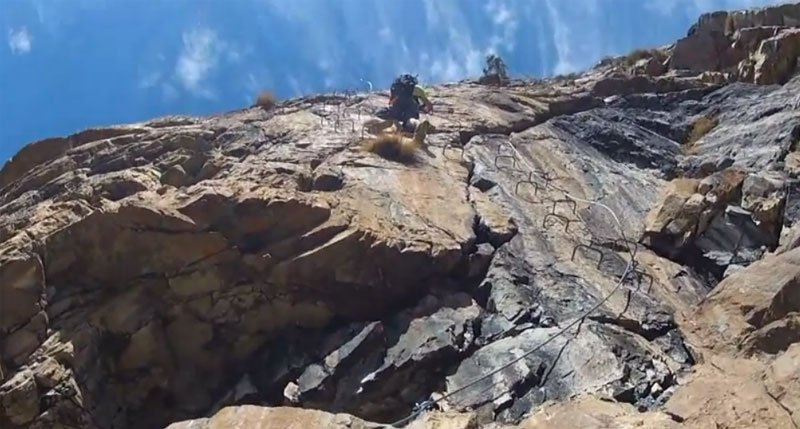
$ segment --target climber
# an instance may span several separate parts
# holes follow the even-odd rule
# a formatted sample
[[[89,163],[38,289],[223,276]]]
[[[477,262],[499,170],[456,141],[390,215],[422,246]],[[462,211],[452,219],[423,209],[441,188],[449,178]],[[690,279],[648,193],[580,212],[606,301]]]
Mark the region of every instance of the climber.
[[[409,74],[404,74],[395,79],[391,86],[389,106],[378,111],[376,115],[382,121],[374,121],[369,126],[369,131],[376,135],[394,124],[397,131],[416,132],[420,124],[419,117],[420,108],[427,113],[433,112],[433,106],[426,93],[417,83],[416,77]],[[425,131],[430,127],[426,125]]]

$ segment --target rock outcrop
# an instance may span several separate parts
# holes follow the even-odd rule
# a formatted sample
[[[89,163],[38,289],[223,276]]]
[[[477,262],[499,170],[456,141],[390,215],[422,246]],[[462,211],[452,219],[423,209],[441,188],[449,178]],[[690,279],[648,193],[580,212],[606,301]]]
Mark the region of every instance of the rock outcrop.
[[[800,3],[789,3],[779,6],[743,11],[720,11],[702,15],[689,30],[686,36],[669,46],[648,50],[637,51],[623,61],[605,61],[601,64],[615,63],[624,64],[631,73],[650,76],[699,74],[702,80],[718,83],[740,81],[765,85],[772,84],[782,84],[789,80],[797,68],[797,60],[800,54]]]
[[[0,170],[0,427],[65,428],[379,427],[398,421],[420,429],[616,427],[690,428],[792,428],[800,415],[800,323],[797,154],[800,137],[800,77],[790,77],[798,4],[771,9],[705,15],[682,41],[627,64],[609,61],[576,77],[489,85],[468,81],[432,88],[437,107],[427,149],[415,152],[415,163],[397,163],[361,150],[362,124],[388,97],[380,92],[317,95],[203,118],[175,116],[117,127],[92,129],[27,145]],[[753,62],[752,77],[730,74],[748,60]]]

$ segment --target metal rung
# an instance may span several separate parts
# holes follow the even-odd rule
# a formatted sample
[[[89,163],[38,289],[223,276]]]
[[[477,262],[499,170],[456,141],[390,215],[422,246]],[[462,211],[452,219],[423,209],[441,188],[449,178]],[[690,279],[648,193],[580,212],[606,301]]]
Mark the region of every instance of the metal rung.
[[[355,133],[355,121],[350,119],[343,119],[339,121],[345,123],[349,123],[351,126],[351,132]]]
[[[498,165],[498,161],[501,159],[510,159],[512,160],[512,164],[511,168],[515,169],[516,171],[517,164],[517,160],[515,156],[507,155],[496,155],[494,161],[495,168],[500,169],[502,168]],[[507,169],[509,167],[503,167],[503,169]]]
[[[460,158],[463,159],[464,157],[465,148],[462,145],[458,144],[459,145],[452,143],[448,143],[443,146],[442,150],[442,154],[445,158],[446,156],[446,152],[448,148],[451,148],[460,151]]]
[[[654,283],[654,279],[650,274],[640,271],[635,271],[636,274],[641,278],[643,277],[649,280],[649,284],[648,287],[647,292],[649,295],[651,291]]]
[[[562,221],[563,224],[564,222],[565,228],[565,232],[567,232],[570,224],[571,220],[567,218],[564,216],[557,214],[549,213],[544,217],[543,224],[543,228],[547,228],[547,220],[551,218],[553,218]]]
[[[572,210],[573,214],[577,214],[577,204],[574,200],[567,198],[562,199],[554,200],[552,205],[551,212],[553,214],[555,214],[557,205],[559,203],[566,203],[572,206]]]
[[[577,250],[581,248],[585,250],[595,252],[599,255],[599,259],[597,263],[597,268],[599,269],[604,259],[604,253],[600,249],[590,246],[592,245],[587,245],[579,243],[574,246],[571,258],[572,261],[574,261],[576,254]]]
[[[534,186],[534,196],[538,195],[538,192],[540,188],[540,186],[537,182],[530,180],[523,180],[525,179],[518,181],[515,186],[515,193],[517,196],[521,196],[519,192],[520,187],[522,184],[526,184],[528,183]]]
[[[499,144],[496,151],[496,154],[502,156],[502,155],[507,156],[514,156],[516,159],[516,151],[512,145],[508,142],[504,142],[500,144]],[[508,150],[504,152],[502,148],[507,148]]]
[[[648,295],[651,291],[654,283],[654,278],[649,274],[643,271],[638,269],[638,263],[634,262],[632,266],[633,269],[631,271],[634,276],[636,276],[637,286],[636,291],[638,292],[641,288],[642,284],[642,280],[645,279],[648,281],[648,286],[647,291]]]
[[[549,186],[549,184],[554,178],[547,172],[545,171],[540,174],[540,175],[545,181],[546,182],[546,186]]]
[[[630,239],[624,238],[617,238],[613,240],[614,245],[622,248],[626,248],[629,253],[634,253],[634,254],[638,253],[638,242]],[[631,249],[631,244],[633,245],[633,249]]]

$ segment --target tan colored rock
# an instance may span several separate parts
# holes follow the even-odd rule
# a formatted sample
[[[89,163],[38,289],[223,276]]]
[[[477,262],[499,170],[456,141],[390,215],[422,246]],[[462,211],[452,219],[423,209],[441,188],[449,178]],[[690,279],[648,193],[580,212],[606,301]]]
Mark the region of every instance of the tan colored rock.
[[[167,368],[171,367],[170,351],[169,346],[164,337],[164,334],[160,326],[156,323],[150,323],[140,329],[132,335],[127,346],[120,356],[119,361],[120,369],[125,370],[132,370],[140,368],[149,368],[156,367]]]
[[[650,212],[646,221],[646,231],[651,232],[659,232],[663,231],[677,218],[683,207],[692,196],[698,189],[699,181],[695,179],[676,179],[669,183],[668,187],[663,192],[663,196],[660,202]]]
[[[794,176],[800,176],[800,151],[793,151],[786,155],[785,162],[785,170],[789,173]]]
[[[640,74],[644,74],[650,76],[661,76],[668,70],[664,63],[663,59],[658,56],[650,56],[652,57],[642,59],[636,62],[633,67],[635,73]]]
[[[113,138],[123,138],[143,134],[147,132],[146,128],[135,126],[119,126],[104,128],[92,128],[81,131],[66,138],[51,138],[35,142],[26,146],[4,165],[0,173],[0,190],[43,164],[57,159],[72,149],[88,143]]]
[[[44,280],[43,267],[39,258],[34,256],[21,256],[12,259],[0,260],[0,305],[0,333],[6,332],[27,322],[42,309],[40,303],[44,293]]]
[[[717,71],[728,65],[727,62],[730,61],[735,64],[732,60],[724,61],[719,52],[726,52],[730,45],[730,42],[720,30],[709,30],[703,29],[677,41],[672,53],[672,58],[670,62],[670,68],[679,70],[686,69],[697,72],[710,71]]]
[[[179,296],[183,297],[197,295],[207,294],[211,292],[220,290],[227,283],[227,279],[216,268],[206,268],[179,276],[174,277],[169,280],[170,289]]]
[[[407,429],[479,429],[480,427],[477,414],[470,413],[428,412],[423,415],[406,426]]]
[[[286,407],[268,408],[249,405],[224,408],[212,417],[170,424],[166,429],[227,429],[231,428],[270,429],[276,428],[289,429],[323,428],[336,429],[368,429],[381,427],[376,424],[369,423],[347,414],[331,414],[321,411]]]
[[[797,224],[792,227],[784,231],[780,242],[780,246],[776,249],[776,253],[783,253],[791,250],[796,248],[800,246],[800,224]]]
[[[521,176],[516,170],[487,172],[482,187],[468,183],[480,167],[490,166],[497,140],[512,141],[529,161],[554,174],[554,182],[587,199],[610,199],[626,230],[636,234],[663,178],[679,171],[677,139],[686,112],[660,111],[662,117],[635,117],[624,109],[596,109],[607,95],[641,94],[607,103],[697,103],[698,108],[717,107],[703,94],[731,70],[663,75],[664,61],[639,63],[643,74],[631,78],[613,67],[548,84],[513,82],[499,89],[465,82],[432,88],[438,114],[429,117],[437,128],[414,166],[396,164],[358,149],[358,130],[369,112],[386,104],[385,94],[324,95],[286,101],[270,112],[249,109],[201,118],[165,118],[116,130],[94,130],[26,149],[0,173],[0,273],[28,255],[41,254],[45,262],[35,286],[12,288],[22,305],[0,315],[6,380],[26,364],[38,389],[35,403],[47,405],[31,427],[55,427],[69,423],[63,386],[85,400],[102,426],[158,427],[191,416],[207,415],[217,404],[278,396],[291,378],[331,344],[337,366],[331,377],[340,403],[322,399],[319,408],[355,410],[358,415],[393,414],[429,392],[442,371],[501,337],[511,356],[543,342],[543,329],[528,329],[528,323],[559,326],[616,286],[618,259],[612,242],[601,270],[585,255],[569,260],[574,244],[617,232],[611,219],[580,205],[569,233],[539,226],[550,207],[513,201],[512,189]],[[698,355],[705,357],[704,339],[716,338],[710,309],[693,319],[692,307],[707,290],[698,275],[640,247],[639,268],[655,277],[653,292],[614,295],[574,341],[559,337],[522,376],[497,389],[497,404],[514,399],[547,367],[549,378],[541,387],[561,396],[652,378],[629,363],[651,365],[662,379],[649,386],[649,392],[661,392],[689,359],[680,340],[691,326]],[[651,214],[648,227],[682,244],[711,222],[718,210],[739,194],[744,174],[729,170],[704,181],[678,179]],[[585,423],[587,427],[674,427],[678,423],[659,412],[639,414],[632,406],[588,397],[548,405],[530,421],[534,428]],[[333,416],[320,411],[234,407],[182,427],[319,427],[372,425],[349,416]],[[452,318],[429,315],[404,314],[422,296],[480,283],[485,309],[473,303],[462,328],[450,329]],[[733,344],[761,356],[765,351],[779,356],[789,344],[772,345],[794,329],[794,311],[757,326],[746,322]],[[332,332],[349,323],[392,319],[391,331],[350,354]],[[529,405],[519,402],[499,416],[427,413],[412,425],[438,429],[484,427]],[[388,362],[386,350],[396,335],[412,334],[425,317],[424,332],[442,334],[444,349],[428,341],[390,346],[412,358]],[[760,317],[790,301],[749,295],[719,308],[745,314],[748,301],[767,308]],[[729,390],[705,391],[707,408],[686,412],[701,427]],[[704,41],[718,48],[719,32],[731,43],[720,14],[705,20]],[[765,219],[776,219],[777,206],[769,194],[746,200]],[[737,47],[712,58],[690,58],[722,69],[746,49]],[[502,362],[496,354],[463,375],[465,382]],[[259,387],[231,390],[234,377]],[[447,144],[465,144],[465,157],[459,160],[458,149],[441,150]],[[760,395],[746,417],[760,416]],[[361,372],[383,365],[367,383]],[[750,93],[731,90],[726,103]],[[542,190],[539,196],[564,197],[554,190]],[[618,326],[610,314],[625,312]],[[556,366],[540,358],[559,356]],[[790,296],[788,286],[772,295]],[[672,330],[671,309],[680,328]],[[588,362],[593,350],[601,362]],[[515,233],[518,238],[500,248]]]
[[[645,221],[644,240],[653,248],[662,253],[677,257],[684,247],[698,238],[703,238],[705,233],[719,218],[729,206],[738,206],[742,185],[748,175],[743,170],[736,168],[728,168],[699,180],[682,178],[672,180],[662,193],[660,201],[652,208]],[[754,191],[749,203],[772,223],[765,226],[765,230],[775,226],[777,207],[781,207],[782,194],[775,192],[773,196],[764,190],[765,198]]]
[[[775,256],[769,256],[745,269],[730,276],[717,285],[698,309],[695,316],[698,340],[707,347],[719,350],[736,350],[749,333],[781,319],[793,312],[800,312],[800,295],[796,292],[800,286],[800,248]]]
[[[786,82],[794,71],[797,62],[797,58],[800,54],[800,29],[787,29],[780,32],[774,36],[764,40],[754,56],[756,62],[754,80],[756,84],[765,85]]]
[[[0,171],[0,189],[5,187],[29,171],[33,167],[37,165],[54,159],[67,152],[72,146],[71,142],[66,138],[57,137],[32,143],[26,146],[6,163]]]
[[[759,46],[763,40],[775,36],[783,28],[779,26],[749,26],[751,27],[739,28],[733,36],[734,42],[734,47],[750,52],[755,51]],[[735,21],[736,17],[734,14],[733,18]]]
[[[724,204],[732,200],[735,194],[737,194],[743,183],[748,176],[746,172],[737,168],[728,168],[703,180],[710,180],[711,186],[709,190],[704,194],[708,195],[710,193],[714,195],[718,204]]]
[[[60,363],[51,357],[46,357],[45,359],[34,366],[32,370],[36,384],[44,389],[51,389],[67,379],[71,376],[70,372]]]
[[[213,232],[205,233],[197,232],[197,227],[182,216],[144,206],[128,205],[113,208],[106,212],[95,212],[71,226],[69,230],[62,230],[47,239],[45,251],[48,256],[47,276],[69,281],[77,276],[89,276],[96,282],[121,282],[130,281],[147,273],[176,271],[185,266],[221,252],[229,245],[221,234]],[[83,244],[75,247],[76,241]]]
[[[769,366],[765,373],[764,380],[766,388],[770,395],[791,413],[795,426],[800,426],[800,343],[795,343],[788,350],[773,361]]]
[[[800,29],[787,29],[781,31],[775,36],[769,38],[762,41],[758,50],[754,55],[755,62],[755,67],[754,82],[758,84],[781,84],[787,81],[795,70],[797,60],[800,55]]]
[[[47,314],[43,311],[41,311],[30,319],[30,321],[21,327],[13,331],[2,340],[0,351],[0,356],[7,361],[13,363],[18,366],[23,364],[27,359],[46,338],[48,326],[48,319]]]
[[[684,427],[662,413],[640,413],[632,405],[606,400],[593,396],[580,396],[566,401],[546,403],[530,417],[522,422],[518,427],[522,429],[571,429],[575,428],[588,429],[632,429],[637,428],[668,429]]]
[[[783,180],[779,177],[775,177],[764,174],[750,174],[744,180],[742,184],[742,192],[741,207],[753,213],[755,219],[763,223],[765,229],[776,232],[782,227],[783,208],[786,197]]]
[[[749,27],[776,26],[796,26],[800,25],[800,7],[795,3],[788,3],[767,7],[728,12],[728,16],[730,17],[731,25],[734,29],[745,29]]]
[[[800,342],[800,313],[793,312],[780,319],[771,322],[749,334],[742,342],[741,349],[749,352],[760,351],[771,354],[779,353],[794,343]]]
[[[213,329],[208,323],[203,322],[188,314],[183,314],[166,327],[165,331],[167,340],[175,354],[177,359],[202,365],[210,365],[209,359],[211,358],[208,353],[203,347],[213,339]],[[154,336],[157,334],[150,334]]]
[[[480,218],[479,228],[481,229],[481,233],[486,234],[486,238],[493,246],[497,247],[511,239],[518,229],[513,219],[500,207],[496,204],[483,192],[476,191],[471,194],[471,199],[476,211]]]
[[[727,78],[725,74],[720,72],[712,71],[706,71],[700,74],[700,80],[703,82],[713,84],[720,84],[726,82]]]
[[[793,427],[791,417],[768,393],[762,380],[764,365],[758,361],[720,357],[712,357],[709,362],[696,366],[690,375],[665,405],[665,411],[682,420],[682,427],[695,428],[765,429]]]
[[[8,380],[0,386],[0,417],[0,424],[4,417],[13,424],[18,425],[24,425],[29,423],[34,420],[39,413],[39,398],[33,373],[28,370],[23,370],[18,372]]]
[[[93,180],[87,180],[91,185],[94,196],[99,196],[113,201],[117,201],[135,194],[141,192],[158,187],[159,183],[157,172],[152,169],[142,168],[134,168],[134,169],[108,173],[93,177]]]
[[[161,183],[172,186],[179,187],[187,185],[191,181],[183,167],[179,165],[174,165],[162,174],[161,179]]]
[[[138,282],[130,285],[129,289],[105,303],[93,314],[93,322],[98,326],[115,333],[124,334],[133,334],[148,320],[153,317],[155,303],[151,296],[152,290],[166,289],[161,281],[152,281]],[[148,286],[156,286],[151,288]]]

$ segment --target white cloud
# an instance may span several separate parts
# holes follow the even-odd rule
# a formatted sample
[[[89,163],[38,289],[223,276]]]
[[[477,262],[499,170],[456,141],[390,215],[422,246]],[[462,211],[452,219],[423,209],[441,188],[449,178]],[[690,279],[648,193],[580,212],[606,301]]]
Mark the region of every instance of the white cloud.
[[[570,29],[567,23],[563,21],[555,4],[550,0],[546,0],[545,3],[553,30],[553,41],[557,55],[557,63],[554,69],[554,73],[559,74],[569,73],[577,70],[577,65],[571,61],[571,52]]]
[[[9,29],[8,32],[8,44],[13,54],[26,54],[32,50],[32,38],[27,30],[24,26],[17,30]]]
[[[489,0],[486,4],[484,8],[491,18],[494,30],[489,39],[489,45],[487,49],[487,53],[498,53],[501,47],[507,52],[510,53],[514,51],[516,43],[517,31],[519,24],[517,17],[519,10],[511,10],[515,6],[510,6],[502,0]]]
[[[505,4],[497,0],[491,0],[487,2],[485,9],[490,14],[495,25],[504,25],[509,22],[512,18],[512,13]]]
[[[161,86],[162,93],[162,97],[165,102],[175,101],[179,96],[178,90],[172,85],[168,83],[162,83]]]
[[[138,83],[138,87],[142,89],[148,89],[153,87],[157,85],[161,79],[161,73],[157,71],[152,71],[154,72],[147,73],[141,76]]]
[[[185,89],[196,95],[208,98],[214,98],[213,88],[207,84],[206,79],[210,73],[218,64],[224,45],[213,30],[206,28],[199,28],[182,33],[183,46],[175,67],[176,76]]]
[[[393,33],[390,27],[386,26],[385,26],[380,29],[378,33],[378,37],[384,42],[390,42],[392,39]]]
[[[302,82],[295,77],[287,74],[286,78],[287,82],[288,82],[294,96],[299,96],[310,93],[312,89],[309,85],[300,83]]]

